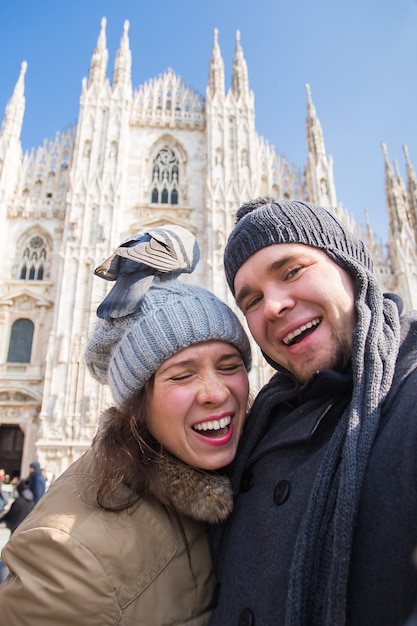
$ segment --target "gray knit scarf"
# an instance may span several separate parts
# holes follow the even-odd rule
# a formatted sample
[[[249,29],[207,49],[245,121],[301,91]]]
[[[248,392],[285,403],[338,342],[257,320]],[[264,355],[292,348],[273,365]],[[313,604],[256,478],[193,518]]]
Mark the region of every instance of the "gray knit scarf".
[[[344,626],[346,619],[346,598],[353,533],[363,479],[371,450],[379,425],[382,405],[391,387],[399,347],[400,331],[399,312],[395,301],[388,296],[383,296],[375,276],[353,260],[344,259],[356,275],[358,324],[353,337],[352,355],[353,380],[354,384],[352,401],[342,417],[334,433],[326,455],[313,487],[309,503],[298,536],[290,576],[285,626]]]

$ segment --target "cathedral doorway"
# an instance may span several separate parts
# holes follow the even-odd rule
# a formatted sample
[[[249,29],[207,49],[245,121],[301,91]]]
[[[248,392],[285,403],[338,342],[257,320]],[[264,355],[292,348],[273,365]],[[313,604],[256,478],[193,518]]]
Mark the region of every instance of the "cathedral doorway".
[[[11,478],[14,476],[19,476],[22,460],[24,438],[24,434],[18,425],[10,425],[0,424],[0,468],[4,470]]]

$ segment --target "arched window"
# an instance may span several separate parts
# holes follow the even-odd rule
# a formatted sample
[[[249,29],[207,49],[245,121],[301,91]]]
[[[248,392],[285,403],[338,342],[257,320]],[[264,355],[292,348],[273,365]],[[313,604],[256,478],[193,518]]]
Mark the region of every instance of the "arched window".
[[[43,238],[39,236],[32,236],[27,244],[24,248],[19,268],[19,278],[23,280],[43,280],[46,257],[46,246]]]
[[[179,176],[179,167],[178,160],[173,150],[166,148],[162,148],[158,153],[154,159],[152,165],[151,203],[178,204],[179,198],[178,186]]]
[[[23,318],[15,321],[12,326],[8,353],[7,362],[22,363],[30,363],[32,345],[34,329],[34,325],[31,320]]]

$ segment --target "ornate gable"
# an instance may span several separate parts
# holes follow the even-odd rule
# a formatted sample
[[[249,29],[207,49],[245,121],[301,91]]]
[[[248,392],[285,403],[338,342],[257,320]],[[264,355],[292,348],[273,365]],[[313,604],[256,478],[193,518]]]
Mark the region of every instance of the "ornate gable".
[[[204,129],[205,123],[204,99],[197,91],[190,88],[170,67],[166,72],[153,79],[149,80],[138,88],[134,95],[131,120],[132,125],[155,127],[162,127],[198,129]]]

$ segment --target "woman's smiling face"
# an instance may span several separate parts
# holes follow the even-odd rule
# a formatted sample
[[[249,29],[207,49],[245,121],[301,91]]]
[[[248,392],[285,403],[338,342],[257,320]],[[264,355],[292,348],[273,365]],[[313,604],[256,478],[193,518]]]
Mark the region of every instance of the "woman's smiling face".
[[[355,286],[351,275],[330,258],[323,250],[303,244],[286,243],[271,245],[260,250],[248,258],[236,274],[234,284],[237,304],[244,314],[252,335],[265,354],[292,373],[300,382],[305,382],[315,371],[327,368],[343,370],[350,361],[352,345],[352,333],[358,321],[354,303]]]
[[[208,470],[214,470],[228,465],[234,458],[245,418],[247,408],[249,389],[248,375],[239,351],[232,345],[223,341],[213,340],[192,345],[182,350],[165,361],[155,372],[150,404],[148,430],[167,451],[193,466]]]

